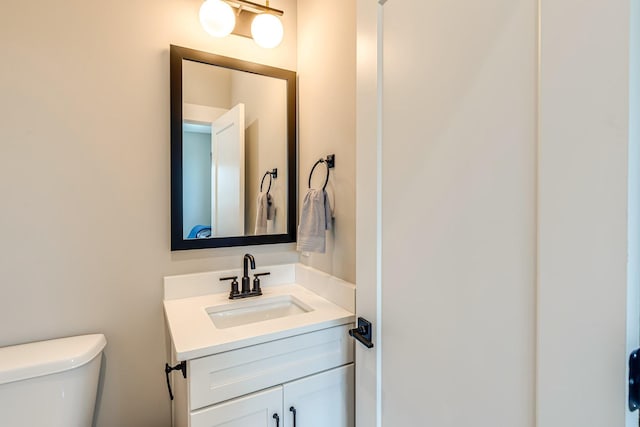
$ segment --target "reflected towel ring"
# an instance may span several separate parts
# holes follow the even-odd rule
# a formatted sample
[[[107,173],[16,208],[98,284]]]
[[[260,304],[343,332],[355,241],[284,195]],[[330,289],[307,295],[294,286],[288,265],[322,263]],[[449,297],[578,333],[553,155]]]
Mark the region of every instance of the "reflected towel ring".
[[[270,178],[269,185],[267,190],[266,193],[269,194],[272,184],[272,180],[277,178],[277,168],[274,168],[273,170],[265,172],[265,173],[262,178],[260,186],[260,192],[263,192],[263,187],[264,181],[267,176],[267,174]]]
[[[315,163],[311,169],[309,176],[308,184],[308,188],[311,189],[311,181],[313,173],[316,167],[321,163],[325,163],[326,167],[326,174],[325,181],[322,188],[324,192],[328,183],[329,177],[329,170],[335,166],[335,154],[330,154],[324,159],[322,158],[315,162]]]

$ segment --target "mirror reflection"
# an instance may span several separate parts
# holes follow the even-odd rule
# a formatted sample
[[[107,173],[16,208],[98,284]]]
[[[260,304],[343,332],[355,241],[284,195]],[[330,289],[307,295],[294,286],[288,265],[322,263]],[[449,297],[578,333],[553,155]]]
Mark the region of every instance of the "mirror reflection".
[[[176,250],[294,242],[296,234],[296,76],[295,72],[171,45],[170,51],[171,73],[171,249]]]
[[[191,239],[286,233],[287,223],[287,125],[286,80],[279,79],[183,59],[182,63],[183,105],[183,239]]]

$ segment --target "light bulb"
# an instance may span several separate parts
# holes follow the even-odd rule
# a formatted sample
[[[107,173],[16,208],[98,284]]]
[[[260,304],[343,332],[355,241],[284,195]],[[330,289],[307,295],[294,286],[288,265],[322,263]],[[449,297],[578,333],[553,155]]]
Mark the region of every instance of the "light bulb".
[[[206,0],[201,6],[199,13],[200,22],[206,32],[215,37],[224,37],[230,34],[235,26],[235,15],[230,5],[221,0]]]
[[[267,13],[263,13],[256,16],[253,21],[251,27],[251,33],[255,42],[260,46],[264,48],[273,48],[279,45],[283,38],[283,27],[281,21],[275,16]]]

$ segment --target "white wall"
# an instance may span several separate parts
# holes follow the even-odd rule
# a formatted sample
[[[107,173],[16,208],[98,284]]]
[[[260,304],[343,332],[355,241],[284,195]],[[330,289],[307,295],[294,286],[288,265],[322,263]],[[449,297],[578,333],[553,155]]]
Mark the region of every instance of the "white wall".
[[[536,81],[536,0],[436,1],[388,1],[384,5],[382,153],[382,426],[507,426],[530,427],[534,425],[535,369],[535,269]],[[358,191],[371,191],[375,183],[358,182]]]
[[[538,330],[537,418],[539,426],[625,426],[626,400],[626,362],[630,348],[638,343],[638,248],[638,195],[628,189],[638,190],[638,133],[637,126],[638,100],[638,52],[629,51],[633,45],[637,50],[638,10],[636,1],[612,0],[605,3],[568,0],[542,0],[541,6],[540,133],[539,143]],[[637,425],[637,416],[627,414],[626,426]],[[630,15],[636,20],[631,28]],[[630,63],[635,73],[630,75]]]
[[[334,229],[328,233],[326,254],[314,254],[301,258],[301,262],[351,282],[355,282],[355,72],[356,60],[355,1],[331,0],[304,0],[298,4],[299,100],[299,187],[300,207],[307,190],[309,173],[314,163],[329,154],[336,154],[336,166],[332,171],[327,191],[334,206]],[[319,165],[314,173],[313,186],[318,187],[323,184],[325,173],[324,165]]]
[[[0,48],[5,66],[0,67],[0,232],[0,345],[92,332],[103,332],[107,335],[106,372],[98,419],[98,427],[160,427],[170,425],[169,404],[163,370],[167,350],[162,305],[162,279],[163,275],[237,267],[245,250],[254,254],[259,265],[296,261],[295,245],[285,245],[176,252],[170,252],[169,87],[169,47],[170,43],[290,69],[296,69],[295,0],[271,0],[273,7],[285,9],[285,40],[280,47],[270,51],[256,47],[252,41],[234,36],[218,41],[207,36],[198,23],[199,0],[135,1],[114,0],[107,5],[94,2],[4,2],[0,16]]]

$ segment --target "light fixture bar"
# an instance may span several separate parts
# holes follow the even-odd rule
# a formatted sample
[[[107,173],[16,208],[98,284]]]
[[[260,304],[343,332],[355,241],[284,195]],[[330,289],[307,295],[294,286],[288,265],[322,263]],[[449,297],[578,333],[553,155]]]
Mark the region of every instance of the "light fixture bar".
[[[257,14],[265,12],[279,16],[283,16],[284,11],[256,3],[246,0],[223,0],[227,3],[233,7],[240,9],[240,11],[249,11]]]

